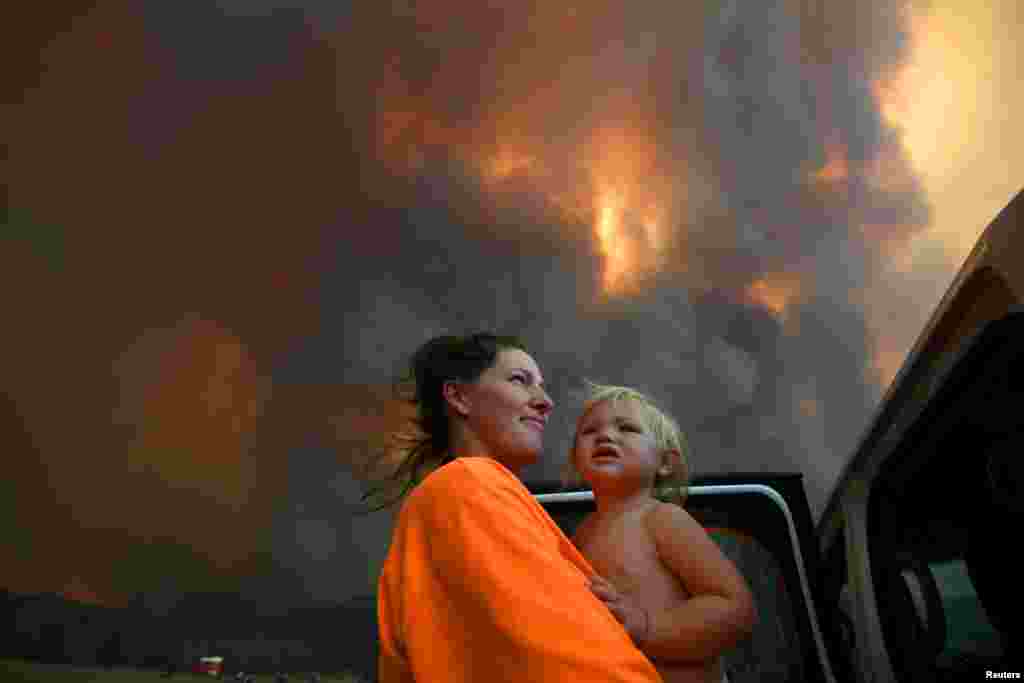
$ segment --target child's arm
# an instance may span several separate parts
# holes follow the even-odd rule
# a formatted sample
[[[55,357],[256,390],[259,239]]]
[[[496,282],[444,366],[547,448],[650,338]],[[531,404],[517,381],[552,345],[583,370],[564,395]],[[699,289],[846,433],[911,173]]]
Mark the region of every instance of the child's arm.
[[[647,516],[647,526],[654,540],[660,559],[684,584],[691,597],[676,608],[649,612],[646,636],[639,645],[649,657],[669,661],[698,662],[717,656],[749,633],[756,619],[756,612],[752,595],[743,577],[696,520],[680,506],[662,503],[657,505]]]

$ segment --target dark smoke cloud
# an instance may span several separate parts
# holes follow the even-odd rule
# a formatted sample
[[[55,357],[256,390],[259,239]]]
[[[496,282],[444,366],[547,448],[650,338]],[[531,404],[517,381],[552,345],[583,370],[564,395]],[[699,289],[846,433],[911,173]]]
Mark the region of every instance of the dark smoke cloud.
[[[406,301],[435,300],[426,307],[429,329],[458,330],[466,319],[486,324],[529,324],[521,312],[545,300],[545,323],[536,327],[541,358],[548,349],[573,349],[550,360],[548,374],[577,378],[589,374],[646,387],[665,398],[702,440],[700,424],[716,424],[734,446],[698,448],[698,471],[798,467],[809,475],[816,506],[856,438],[878,393],[869,376],[871,339],[865,326],[861,294],[879,275],[887,242],[903,240],[927,223],[927,207],[901,156],[896,135],[883,123],[871,90],[872,80],[901,64],[907,46],[903,6],[880,2],[850,10],[836,3],[809,4],[728,2],[698,14],[657,4],[604,5],[573,15],[540,8],[526,20],[532,33],[487,33],[494,27],[482,18],[474,40],[447,42],[445,6],[416,6],[415,23],[431,28],[405,43],[401,19],[394,22],[398,71],[417,99],[421,119],[430,120],[453,145],[491,129],[491,112],[504,106],[521,127],[514,132],[555,157],[574,158],[586,132],[619,116],[636,125],[636,108],[622,106],[622,92],[640,103],[641,124],[652,127],[661,146],[657,163],[687,200],[674,207],[675,247],[666,272],[646,294],[611,306],[590,308],[593,290],[578,287],[595,265],[593,260],[551,263],[511,255],[481,267],[484,252],[461,232],[474,227],[462,215],[478,194],[453,177],[446,192],[436,192],[446,174],[423,172],[432,195],[449,198],[448,214],[410,223],[409,259],[394,258],[392,286],[407,287]],[[728,326],[702,325],[694,307],[718,307],[730,318],[763,317],[752,307],[737,303],[742,289],[763,274],[798,273],[806,291],[789,312],[795,332],[758,324],[739,342]],[[850,177],[829,184],[812,177],[826,162],[830,140],[844,148]],[[511,241],[536,226],[527,212],[518,230],[488,222],[474,233]],[[871,175],[871,163],[892,156],[902,184],[881,186]],[[569,226],[568,240],[589,245],[588,226]],[[756,376],[760,388],[737,393],[735,378]],[[562,20],[582,28],[561,41],[553,40]],[[567,298],[563,288],[537,287],[545,279],[578,285]],[[419,242],[425,234],[446,245],[442,256]],[[482,276],[499,290],[471,286],[485,270],[511,274]],[[806,448],[805,430],[823,435],[812,451]],[[413,135],[407,145],[430,145],[430,134]],[[708,303],[692,298],[710,290],[722,295]],[[546,477],[554,472],[550,463],[530,474]],[[415,271],[415,284],[404,285],[401,273]],[[543,191],[524,201],[543,207]],[[359,329],[373,316],[369,308],[355,325]],[[545,224],[545,232],[566,234],[565,228]],[[394,306],[394,291],[381,298]],[[552,448],[560,455],[565,438]]]
[[[138,465],[125,443],[125,405],[164,368],[145,331],[181,329],[182,321],[206,321],[245,349],[252,375],[266,381],[263,406],[233,455],[237,515],[206,505],[222,531],[246,529],[232,555],[237,575],[272,566],[281,583],[325,600],[369,593],[388,538],[390,516],[351,517],[359,491],[349,465],[387,423],[370,423],[358,406],[386,406],[383,391],[414,347],[436,334],[486,328],[521,334],[535,351],[557,404],[543,461],[523,475],[557,480],[569,445],[582,378],[635,385],[660,398],[692,435],[696,472],[799,469],[818,509],[879,394],[868,373],[872,343],[865,324],[864,303],[877,295],[887,245],[905,240],[928,221],[921,194],[875,105],[869,84],[904,58],[903,3],[724,2],[714,5],[600,2],[577,8],[469,3],[222,3],[200,7],[147,3],[140,12],[110,2],[84,15],[48,49],[49,70],[26,92],[12,151],[12,200],[34,224],[59,226],[65,270],[36,293],[36,306],[13,307],[19,321],[58,340],[74,329],[80,353],[67,355],[56,341],[35,345],[27,332],[5,342],[23,358],[8,388],[15,401],[4,423],[22,422],[43,467],[30,470],[34,482],[59,469],[82,474],[70,439],[50,435],[68,424],[93,424],[87,432],[108,472]],[[639,293],[608,301],[601,296],[601,256],[592,235],[591,179],[581,164],[598,158],[594,130],[637,132],[639,184],[665,200],[670,234],[661,265]],[[148,490],[167,489],[163,504],[176,511],[200,495],[181,494],[182,483],[207,466],[197,449],[153,466]],[[743,296],[751,282],[779,273],[796,275],[802,294],[778,317]],[[497,182],[482,177],[478,166],[505,145],[534,156],[536,163]],[[56,361],[76,399],[53,407],[32,383]],[[53,246],[18,243],[34,257],[6,273],[38,282],[55,261]],[[848,179],[816,180],[833,142],[847,151]],[[182,513],[176,538],[200,537],[201,518]],[[884,157],[900,183],[877,184],[870,169]],[[111,366],[125,356],[144,366],[118,379]],[[921,305],[917,294],[891,306],[895,318]],[[78,496],[81,515],[100,505],[98,494]],[[67,326],[39,311],[79,312]],[[94,82],[88,98],[78,85],[86,72]],[[87,420],[75,411],[88,395]]]

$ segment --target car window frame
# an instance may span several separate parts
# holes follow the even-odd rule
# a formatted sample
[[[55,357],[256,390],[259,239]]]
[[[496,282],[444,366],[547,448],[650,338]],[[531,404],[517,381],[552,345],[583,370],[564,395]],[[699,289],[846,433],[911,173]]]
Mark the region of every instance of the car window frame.
[[[811,586],[811,578],[808,574],[807,564],[793,514],[789,505],[781,493],[769,485],[758,483],[736,483],[734,484],[702,484],[688,487],[687,500],[692,496],[760,495],[765,497],[779,509],[785,518],[789,542],[797,572],[798,583],[809,622],[814,647],[822,675],[827,683],[836,683],[837,680],[832,669],[830,657],[818,619],[818,608]],[[594,497],[593,492],[589,490],[532,494],[538,503],[581,502],[593,501]]]

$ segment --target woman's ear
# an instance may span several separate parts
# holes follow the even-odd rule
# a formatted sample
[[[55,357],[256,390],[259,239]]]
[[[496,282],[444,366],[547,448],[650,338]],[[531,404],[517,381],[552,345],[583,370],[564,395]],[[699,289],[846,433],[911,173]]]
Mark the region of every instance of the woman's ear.
[[[464,384],[453,381],[446,381],[442,387],[442,394],[447,405],[460,416],[465,417],[469,414],[470,405]]]

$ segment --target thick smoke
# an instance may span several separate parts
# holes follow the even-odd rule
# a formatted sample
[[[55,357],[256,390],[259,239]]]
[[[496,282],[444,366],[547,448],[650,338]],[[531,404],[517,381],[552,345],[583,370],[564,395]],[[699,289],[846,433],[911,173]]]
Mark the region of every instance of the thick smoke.
[[[904,301],[877,302],[899,279],[885,268],[885,253],[927,223],[927,208],[893,132],[879,114],[872,83],[900,66],[906,47],[904,2],[593,2],[582,6],[432,2],[331,4],[222,2],[204,11],[149,2],[141,13],[94,11],[50,51],[54,67],[27,104],[84,111],[75,135],[44,126],[11,152],[24,169],[11,194],[35,215],[73,227],[86,215],[95,235],[120,246],[112,252],[80,239],[67,250],[108,264],[103,285],[84,290],[113,311],[110,331],[95,335],[92,363],[121,358],[145,329],[181,329],[181,320],[207,320],[245,351],[250,375],[267,379],[258,418],[231,444],[235,507],[262,511],[235,519],[272,546],[273,564],[317,598],[337,599],[368,592],[388,539],[389,516],[352,518],[350,506],[359,496],[349,465],[385,425],[359,405],[387,409],[383,391],[416,346],[439,333],[490,329],[522,335],[541,364],[557,406],[542,462],[522,474],[528,479],[559,479],[575,418],[573,397],[585,378],[637,386],[660,398],[692,436],[696,473],[771,470],[803,471],[817,510],[879,397],[867,316],[924,321],[917,283]],[[636,252],[633,289],[611,297],[603,288],[604,255],[594,235],[594,196],[604,184],[628,187],[624,229],[636,228],[653,205],[664,237]],[[68,53],[93,36],[108,40],[109,55],[89,62],[105,78],[100,97],[81,102]],[[108,381],[119,421],[138,390],[131,381]],[[159,473],[206,467],[188,454],[150,468]],[[49,184],[64,183],[74,201],[50,205]],[[750,294],[789,286],[782,307]],[[918,328],[907,324],[887,346],[906,347]],[[71,264],[78,284],[100,268]],[[136,290],[128,306],[117,302],[126,281]],[[122,429],[104,439],[124,453]],[[183,519],[178,539],[202,523]],[[119,201],[102,200],[108,187],[120,188]],[[124,27],[106,39],[103,25]]]
[[[377,339],[382,357],[397,358],[414,346],[398,320],[430,320],[423,329],[457,331],[478,326],[524,332],[559,389],[574,386],[584,376],[637,385],[661,397],[694,433],[697,471],[798,469],[807,475],[816,508],[853,445],[879,392],[872,374],[873,341],[865,325],[864,294],[883,268],[885,250],[925,225],[928,210],[900,151],[898,135],[885,126],[872,91],[873,81],[897,68],[905,56],[905,8],[889,2],[858,6],[856,12],[839,3],[733,2],[693,10],[657,3],[606,4],[576,12],[543,8],[505,13],[502,32],[491,14],[469,15],[446,5],[416,5],[408,14],[371,17],[391,28],[390,57],[369,135],[391,125],[387,142],[366,152],[403,179],[399,197],[383,181],[373,195],[388,206],[407,201],[399,244],[388,256],[388,280],[338,318],[340,348],[365,350],[367,335]],[[593,215],[558,212],[563,191],[589,182],[574,164],[587,158],[594,131],[624,130],[636,146],[657,145],[638,183],[660,189],[670,215],[667,255],[638,291],[613,302],[600,302],[598,273],[602,265],[592,234]],[[473,155],[505,143],[531,158],[498,189],[472,176]],[[743,295],[752,282],[781,274],[797,279],[800,293],[775,317]],[[527,475],[554,477],[573,418],[561,410],[545,462]],[[828,178],[815,175],[839,154],[844,172]],[[555,235],[575,248],[568,253],[536,238]],[[386,323],[376,307],[402,312]]]

